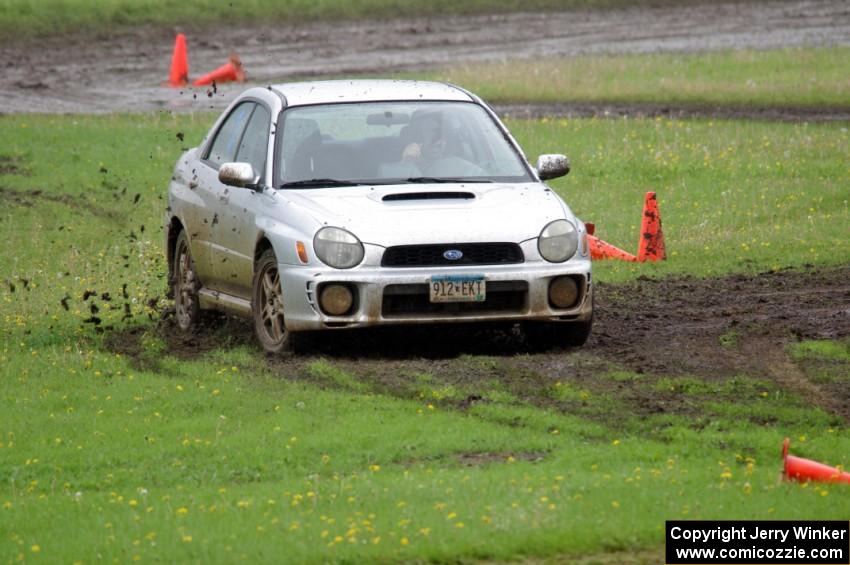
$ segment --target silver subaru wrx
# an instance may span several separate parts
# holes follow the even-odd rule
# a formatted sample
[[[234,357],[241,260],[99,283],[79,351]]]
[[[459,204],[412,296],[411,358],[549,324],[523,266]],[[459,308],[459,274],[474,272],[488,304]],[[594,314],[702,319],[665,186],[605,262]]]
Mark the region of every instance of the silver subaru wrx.
[[[200,145],[181,156],[171,178],[165,224],[166,249],[179,329],[191,330],[203,309],[216,309],[252,318],[259,341],[269,353],[291,348],[305,332],[381,325],[492,322],[521,323],[530,342],[546,347],[583,345],[590,332],[593,310],[591,267],[584,225],[543,181],[565,175],[570,167],[564,155],[541,155],[534,169],[493,111],[475,95],[452,85],[412,81],[359,80],[294,83],[246,90],[222,114]]]

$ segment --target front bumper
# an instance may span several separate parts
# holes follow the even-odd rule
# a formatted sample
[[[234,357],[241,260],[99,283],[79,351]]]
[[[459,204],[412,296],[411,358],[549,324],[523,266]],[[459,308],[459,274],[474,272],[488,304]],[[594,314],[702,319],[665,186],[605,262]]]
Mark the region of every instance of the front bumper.
[[[588,321],[591,317],[593,308],[590,259],[574,259],[562,264],[539,262],[494,266],[392,268],[363,266],[351,270],[321,269],[280,264],[286,326],[289,331],[302,331],[387,325],[410,324],[518,321],[530,320],[560,322]],[[440,275],[483,275],[487,283],[487,301],[502,294],[503,299],[494,299],[489,309],[486,301],[474,309],[455,306],[418,310],[414,304],[412,308],[398,308],[393,306],[405,301],[399,295],[419,293],[424,286],[426,290],[431,276]],[[356,288],[358,297],[353,312],[344,316],[328,316],[322,312],[317,302],[319,285],[332,282],[346,283]],[[549,304],[549,282],[556,276],[573,275],[579,280],[580,295],[575,305],[568,309],[557,309]],[[421,294],[416,301],[421,305]]]

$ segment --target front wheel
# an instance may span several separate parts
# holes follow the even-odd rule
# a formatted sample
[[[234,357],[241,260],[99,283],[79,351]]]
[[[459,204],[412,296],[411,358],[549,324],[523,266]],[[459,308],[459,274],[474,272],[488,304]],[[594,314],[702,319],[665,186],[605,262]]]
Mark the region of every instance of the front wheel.
[[[255,266],[252,297],[252,310],[255,332],[260,343],[266,352],[276,354],[291,349],[294,340],[292,334],[286,330],[284,320],[284,303],[279,269],[275,254],[272,250],[267,250],[261,256]]]
[[[200,322],[201,312],[198,295],[200,284],[192,257],[188,238],[185,231],[180,231],[175,246],[173,271],[174,275],[174,284],[173,288],[175,303],[175,316],[177,325],[181,331],[187,332],[196,328]]]

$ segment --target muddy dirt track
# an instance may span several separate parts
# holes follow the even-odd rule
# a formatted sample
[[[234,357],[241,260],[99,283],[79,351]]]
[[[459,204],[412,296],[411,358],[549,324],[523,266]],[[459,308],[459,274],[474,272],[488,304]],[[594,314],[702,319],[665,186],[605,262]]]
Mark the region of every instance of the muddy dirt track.
[[[688,413],[696,410],[691,398],[676,391],[667,392],[605,377],[612,370],[626,370],[650,380],[666,377],[690,377],[718,383],[739,375],[767,382],[831,413],[839,423],[850,421],[850,396],[845,377],[825,381],[809,378],[808,367],[791,361],[786,346],[802,339],[833,339],[850,337],[850,267],[831,269],[790,270],[710,279],[678,278],[640,280],[627,285],[600,285],[597,289],[595,328],[588,344],[579,350],[536,351],[517,328],[472,329],[468,326],[336,332],[321,335],[321,343],[304,353],[287,358],[268,357],[267,369],[283,378],[317,379],[308,366],[323,357],[371,390],[407,397],[416,374],[430,373],[439,385],[450,385],[473,392],[453,405],[460,410],[482,399],[475,391],[495,381],[519,399],[537,404],[551,404],[551,399],[540,395],[558,380],[592,392],[616,395],[633,414]],[[159,327],[168,344],[168,353],[193,359],[223,345],[254,344],[252,329],[248,322],[220,317],[209,327],[189,336],[180,335],[168,320]],[[138,360],[142,351],[140,340],[145,327],[119,332],[107,339],[111,349]],[[598,415],[610,421],[619,416],[606,410]],[[569,403],[554,407],[566,410],[582,409]],[[733,397],[712,399],[735,401]]]
[[[805,45],[850,45],[850,5],[843,0],[797,0],[749,2],[716,2],[676,7],[504,15],[275,26],[248,26],[198,30],[187,29],[191,76],[197,76],[224,63],[230,50],[238,52],[253,84],[265,84],[294,77],[413,71],[456,63],[592,53],[634,53],[742,48],[764,49]],[[173,39],[173,30],[139,28],[110,34],[106,29],[94,39],[70,36],[0,45],[0,112],[85,113],[163,109],[184,110],[222,108],[244,86],[229,85],[208,97],[206,89],[175,91],[159,85],[167,76]],[[629,108],[551,106],[512,109],[533,114],[628,112]],[[675,109],[646,107],[636,111],[651,114],[676,113]],[[784,118],[818,119],[803,108]],[[711,109],[695,109],[691,113],[711,115]],[[848,119],[846,113],[826,119]]]

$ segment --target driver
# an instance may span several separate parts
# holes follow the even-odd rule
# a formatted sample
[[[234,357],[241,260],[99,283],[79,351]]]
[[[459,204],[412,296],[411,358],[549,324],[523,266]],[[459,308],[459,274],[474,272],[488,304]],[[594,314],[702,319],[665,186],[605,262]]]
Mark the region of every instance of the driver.
[[[444,112],[433,111],[415,112],[412,116],[409,124],[403,128],[399,135],[403,148],[399,161],[382,164],[380,170],[383,178],[445,177],[468,177],[485,175],[484,169],[457,155],[458,142],[456,129],[452,127]]]
[[[405,145],[402,154],[402,162],[416,162],[420,160],[434,161],[444,157],[446,152],[446,141],[442,134],[442,122],[439,114],[428,114],[411,123],[410,127],[412,132],[413,141]]]

